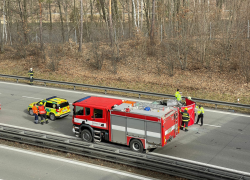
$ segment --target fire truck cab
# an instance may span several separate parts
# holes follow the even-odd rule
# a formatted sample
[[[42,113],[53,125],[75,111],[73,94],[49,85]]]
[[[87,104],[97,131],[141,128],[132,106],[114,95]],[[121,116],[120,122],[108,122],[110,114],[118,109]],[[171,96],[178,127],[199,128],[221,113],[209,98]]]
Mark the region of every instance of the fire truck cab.
[[[91,142],[107,141],[130,146],[131,149],[135,151],[141,152],[148,149],[164,146],[179,134],[179,128],[180,124],[179,117],[180,116],[178,107],[170,107],[149,103],[139,103],[128,101],[123,101],[118,99],[98,97],[89,96],[78,100],[73,103],[73,116],[72,120],[73,126],[73,131],[77,137],[81,137],[84,141]]]

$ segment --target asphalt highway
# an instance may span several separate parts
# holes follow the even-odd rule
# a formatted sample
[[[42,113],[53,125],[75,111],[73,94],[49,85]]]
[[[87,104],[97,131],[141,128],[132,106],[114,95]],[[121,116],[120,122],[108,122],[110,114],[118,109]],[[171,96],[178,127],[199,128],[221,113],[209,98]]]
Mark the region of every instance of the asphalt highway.
[[[78,180],[82,179],[101,180],[99,179],[106,180],[150,180],[150,178],[140,176],[130,173],[119,171],[113,169],[91,164],[59,157],[31,151],[0,145],[0,180],[32,180],[36,179],[43,180]]]
[[[248,115],[220,111],[208,109],[205,108],[204,123],[202,127],[198,125],[194,125],[190,127],[188,132],[181,131],[179,135],[171,142],[162,148],[157,149],[152,152],[161,154],[210,164],[247,172],[250,172],[250,131],[248,130],[250,127],[250,116]],[[2,110],[0,112],[0,123],[1,123],[45,131],[62,134],[70,136],[75,136],[72,132],[72,113],[67,117],[53,121],[49,121],[49,124],[42,125],[33,123],[34,117],[28,114],[27,108],[30,103],[53,96],[65,98],[71,103],[83,97],[91,95],[96,96],[97,94],[78,91],[35,86],[0,81],[0,102],[2,106]],[[114,97],[115,96],[100,94],[98,96]]]

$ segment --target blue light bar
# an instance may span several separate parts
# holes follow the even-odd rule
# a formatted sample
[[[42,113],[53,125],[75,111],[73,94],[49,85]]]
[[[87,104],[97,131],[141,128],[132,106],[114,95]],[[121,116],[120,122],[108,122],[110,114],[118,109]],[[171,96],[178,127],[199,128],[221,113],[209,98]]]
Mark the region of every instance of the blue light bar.
[[[53,96],[48,98],[45,100],[49,100],[57,97],[58,96]]]
[[[92,96],[87,96],[87,97],[80,99],[74,102],[74,103],[79,102],[81,102],[91,97]]]

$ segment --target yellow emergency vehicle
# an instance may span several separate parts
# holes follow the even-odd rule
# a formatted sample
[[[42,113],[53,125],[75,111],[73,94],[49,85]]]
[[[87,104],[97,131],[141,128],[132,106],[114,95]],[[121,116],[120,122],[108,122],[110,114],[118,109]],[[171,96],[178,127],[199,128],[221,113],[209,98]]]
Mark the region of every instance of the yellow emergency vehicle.
[[[55,120],[57,118],[61,118],[69,115],[70,111],[70,107],[68,101],[66,99],[60,98],[56,96],[54,96],[43,100],[29,104],[28,109],[29,114],[32,115],[33,115],[33,113],[32,108],[34,104],[37,104],[39,107],[40,102],[42,102],[44,106],[47,113],[47,115],[51,120]]]

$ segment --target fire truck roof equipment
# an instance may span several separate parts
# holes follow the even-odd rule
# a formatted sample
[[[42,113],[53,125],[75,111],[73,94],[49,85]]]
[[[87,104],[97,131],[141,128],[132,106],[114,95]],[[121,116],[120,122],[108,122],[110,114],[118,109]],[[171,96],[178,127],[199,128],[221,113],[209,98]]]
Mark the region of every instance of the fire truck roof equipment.
[[[115,111],[121,111],[125,112],[128,107],[129,109],[129,113],[136,114],[138,114],[148,116],[160,118],[165,115],[166,115],[166,113],[170,112],[174,109],[172,107],[168,107],[160,105],[156,105],[151,103],[136,103],[134,108],[132,105],[127,103],[122,103],[122,104],[117,106],[112,109]],[[149,111],[143,109],[146,107],[150,107],[151,110]]]

